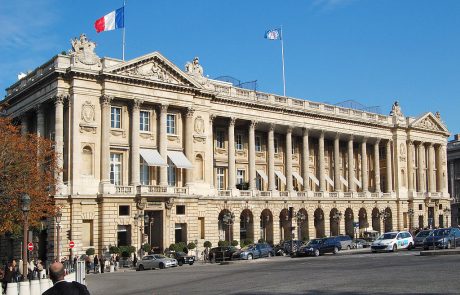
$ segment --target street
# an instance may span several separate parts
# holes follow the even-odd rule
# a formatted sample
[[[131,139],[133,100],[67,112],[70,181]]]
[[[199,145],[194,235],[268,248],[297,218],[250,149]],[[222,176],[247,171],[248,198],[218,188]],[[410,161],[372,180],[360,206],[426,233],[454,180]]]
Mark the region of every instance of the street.
[[[296,258],[282,257],[238,262],[227,265],[197,263],[192,266],[186,265],[172,269],[144,271],[140,272],[133,271],[92,275],[87,276],[87,284],[92,295],[145,294],[372,294],[458,294],[460,287],[457,270],[460,260],[459,255],[426,257],[419,256],[419,251],[402,251],[395,253],[370,254],[366,250],[353,255],[346,255],[345,251],[337,255],[326,255],[319,257]]]

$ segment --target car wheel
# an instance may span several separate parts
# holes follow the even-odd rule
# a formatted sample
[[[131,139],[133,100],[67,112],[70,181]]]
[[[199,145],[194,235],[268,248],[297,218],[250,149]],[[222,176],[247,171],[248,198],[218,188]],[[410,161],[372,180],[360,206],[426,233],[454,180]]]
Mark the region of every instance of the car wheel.
[[[429,248],[427,247],[422,248],[425,250],[429,250]]]
[[[392,252],[396,252],[397,251],[397,247],[395,243],[392,248]]]
[[[413,249],[413,244],[411,243],[410,242],[407,249],[409,250],[409,251]]]
[[[347,247],[347,250],[350,250],[351,248],[349,244]]]
[[[378,251],[374,250],[371,250],[372,253],[376,253]]]
[[[159,267],[160,269],[164,269],[165,267],[166,266],[162,263],[160,263]]]
[[[318,257],[320,254],[319,250],[317,248],[314,252],[314,256]]]
[[[195,262],[190,262],[189,265],[193,265],[194,263]]]
[[[139,265],[139,271],[143,271],[144,270],[144,266],[143,265]]]
[[[178,265],[181,266],[183,265],[183,261],[178,261]]]
[[[338,253],[339,251],[338,247],[334,247],[333,253],[334,255]],[[348,249],[349,251],[349,248]]]
[[[248,260],[252,260],[253,259],[253,255],[252,254],[248,254],[247,258]]]

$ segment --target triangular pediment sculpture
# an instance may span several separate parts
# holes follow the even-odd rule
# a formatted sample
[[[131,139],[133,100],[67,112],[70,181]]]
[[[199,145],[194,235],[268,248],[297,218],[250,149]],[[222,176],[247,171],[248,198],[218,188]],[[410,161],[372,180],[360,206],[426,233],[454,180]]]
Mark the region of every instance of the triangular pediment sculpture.
[[[421,116],[411,123],[409,127],[414,128],[433,131],[437,131],[444,132],[448,133],[448,130],[442,121],[430,112],[428,112]]]
[[[105,69],[103,72],[128,77],[149,80],[171,84],[201,88],[201,85],[192,79],[158,52],[154,52],[149,54],[148,54],[132,60],[120,63],[112,67]]]

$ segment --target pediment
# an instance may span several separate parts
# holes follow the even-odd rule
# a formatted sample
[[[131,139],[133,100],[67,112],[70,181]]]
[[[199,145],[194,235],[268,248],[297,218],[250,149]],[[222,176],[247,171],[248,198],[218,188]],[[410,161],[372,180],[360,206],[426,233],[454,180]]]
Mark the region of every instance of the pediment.
[[[448,130],[442,121],[431,113],[432,112],[428,112],[421,116],[411,123],[409,127],[414,128],[433,131],[448,132]]]
[[[201,88],[201,85],[195,81],[188,75],[180,70],[178,67],[168,60],[158,52],[154,52],[135,59],[118,64],[110,68],[105,69],[104,72],[107,73],[114,74],[126,77],[150,80],[170,84]]]

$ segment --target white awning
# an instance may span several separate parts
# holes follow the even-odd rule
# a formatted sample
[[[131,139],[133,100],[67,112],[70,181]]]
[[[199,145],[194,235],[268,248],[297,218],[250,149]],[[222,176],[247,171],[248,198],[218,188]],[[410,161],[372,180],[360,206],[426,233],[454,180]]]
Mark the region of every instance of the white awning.
[[[298,172],[293,172],[292,174],[297,180],[300,184],[303,184],[303,179],[299,174]]]
[[[353,178],[354,183],[360,188],[362,187],[361,181],[355,178]]]
[[[143,159],[147,162],[148,166],[168,166],[166,160],[162,158],[158,151],[154,149],[142,149],[142,147],[139,151]]]
[[[177,168],[192,169],[193,169],[193,165],[192,164],[186,157],[183,153],[184,152],[176,151],[169,151],[168,149],[167,154],[169,158],[174,164]]]
[[[262,178],[265,182],[268,182],[268,177],[263,170],[257,170],[257,172]]]
[[[285,184],[286,184],[286,178],[281,171],[276,171],[275,169],[275,173],[281,181]]]
[[[346,179],[342,176],[340,176],[341,183],[346,187],[348,187],[348,183]]]
[[[318,186],[319,186],[319,181],[316,177],[316,176],[310,173],[309,176],[312,181]]]
[[[329,176],[330,175],[325,175],[326,182],[333,187],[334,186],[334,182],[333,181]]]

